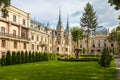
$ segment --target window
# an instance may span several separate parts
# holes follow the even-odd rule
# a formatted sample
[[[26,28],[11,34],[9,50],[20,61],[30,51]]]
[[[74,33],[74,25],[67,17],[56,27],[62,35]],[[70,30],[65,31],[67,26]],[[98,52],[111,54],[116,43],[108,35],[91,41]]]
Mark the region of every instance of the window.
[[[34,35],[32,35],[32,40],[34,40]]]
[[[16,17],[17,16],[13,15],[13,22],[16,22]]]
[[[45,51],[47,51],[47,45],[45,48]]]
[[[1,27],[1,32],[4,33],[5,33],[5,27]]]
[[[104,43],[104,47],[106,47],[106,43]]]
[[[17,46],[17,42],[14,42],[14,47],[16,50]]]
[[[80,43],[80,48],[82,48],[82,45]]]
[[[24,49],[26,49],[26,43],[24,43]]]
[[[34,44],[32,44],[32,50],[34,50]]]
[[[68,48],[66,48],[66,52],[68,52]]]
[[[50,47],[50,51],[52,51],[52,47]]]
[[[93,48],[95,48],[95,44],[93,44]]]
[[[26,38],[26,34],[27,34],[25,30],[22,30],[21,32],[21,36],[22,38]]]
[[[114,47],[114,45],[115,44],[111,43],[111,47]]]
[[[23,23],[21,24],[25,25],[26,23],[25,24],[25,19],[23,19]]]
[[[1,47],[5,48],[6,46],[6,41],[4,40],[2,40]]]
[[[15,38],[16,34],[16,30],[13,30],[13,35]]]
[[[39,41],[39,36],[37,36],[37,41]]]
[[[39,45],[37,45],[37,50],[39,50]]]
[[[57,52],[59,52],[59,47],[57,47]]]
[[[58,41],[58,44],[60,44],[60,41]]]
[[[100,43],[101,43],[100,39],[98,42],[98,47],[100,48],[101,47]]]

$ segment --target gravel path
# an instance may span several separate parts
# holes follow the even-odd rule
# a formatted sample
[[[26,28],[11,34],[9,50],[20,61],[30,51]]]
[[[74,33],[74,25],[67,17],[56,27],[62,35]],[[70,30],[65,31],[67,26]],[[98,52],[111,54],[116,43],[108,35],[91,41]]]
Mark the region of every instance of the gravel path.
[[[114,60],[116,65],[117,71],[117,79],[115,80],[120,80],[120,58],[115,58]]]

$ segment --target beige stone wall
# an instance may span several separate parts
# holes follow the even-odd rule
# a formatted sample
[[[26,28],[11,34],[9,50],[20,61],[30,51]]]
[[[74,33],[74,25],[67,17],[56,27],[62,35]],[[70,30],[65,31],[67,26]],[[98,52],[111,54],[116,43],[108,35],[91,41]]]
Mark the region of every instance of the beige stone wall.
[[[29,13],[27,13],[13,6],[11,6],[8,8],[9,14],[10,15],[6,18],[2,18],[4,17],[0,16],[0,29],[1,31],[1,27],[5,27],[5,33],[1,33],[0,31],[0,58],[7,50],[14,51],[34,51],[43,52],[58,53],[63,55],[65,54],[70,55],[72,53],[71,34],[69,33],[67,34],[68,38],[66,39],[65,40],[64,33],[64,29],[62,29],[62,33],[59,29],[57,32],[62,36],[60,37],[56,36],[52,36],[52,31],[53,30],[49,29],[45,31],[45,26],[41,24],[42,25],[38,25],[31,23],[30,17]],[[1,45],[2,40],[5,40],[6,42],[6,46],[4,49]],[[13,30],[17,31],[16,32],[16,36],[11,35],[13,34]],[[14,42],[18,43],[17,44],[17,48],[14,48]],[[16,22],[13,21],[13,16],[16,16]],[[25,31],[25,35],[28,37],[23,37],[22,34],[23,36],[23,31]],[[26,49],[24,49],[24,43],[26,43]],[[25,21],[25,25],[23,25],[23,18]],[[39,26],[38,27],[36,31],[34,28],[35,27],[37,27],[35,26]],[[57,52],[57,47],[59,47],[59,52]],[[32,39],[32,34],[34,37],[33,41]],[[38,40],[37,41],[37,36],[40,39]],[[32,45],[34,45],[34,49],[33,50]],[[60,41],[60,44],[58,44],[58,41]],[[39,49],[36,48],[40,47],[39,48]],[[33,25],[33,29],[32,27]]]

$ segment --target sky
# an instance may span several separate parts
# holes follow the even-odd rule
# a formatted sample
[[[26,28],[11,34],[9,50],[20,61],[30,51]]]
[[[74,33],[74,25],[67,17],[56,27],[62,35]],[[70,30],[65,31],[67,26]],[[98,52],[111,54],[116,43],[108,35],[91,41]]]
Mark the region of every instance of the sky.
[[[54,28],[56,28],[58,22],[59,12],[59,7],[61,7],[61,16],[64,27],[64,29],[67,23],[67,15],[69,15],[69,21],[70,27],[79,26],[80,26],[80,19],[83,13],[84,13],[84,9],[86,5],[86,3],[90,2],[92,4],[93,8],[96,13],[96,14],[98,17],[98,26],[103,26],[107,28],[112,29],[112,28],[117,26],[119,23],[118,17],[120,14],[120,10],[118,11],[115,10],[113,6],[112,8],[109,3],[108,5],[108,0],[11,0],[11,4],[16,7],[26,12],[30,13],[32,19],[34,19],[39,22],[43,24],[47,24],[49,22],[50,25]]]

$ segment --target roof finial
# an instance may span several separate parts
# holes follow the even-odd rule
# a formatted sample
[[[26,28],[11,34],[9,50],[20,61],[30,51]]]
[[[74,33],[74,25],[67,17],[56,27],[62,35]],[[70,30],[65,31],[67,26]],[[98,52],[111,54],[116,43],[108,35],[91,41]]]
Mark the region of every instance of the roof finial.
[[[59,8],[59,22],[61,22],[61,5]]]
[[[66,30],[69,30],[69,13],[67,16],[67,25]]]

